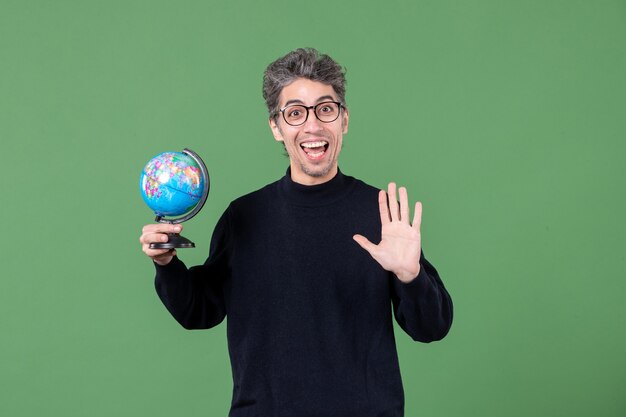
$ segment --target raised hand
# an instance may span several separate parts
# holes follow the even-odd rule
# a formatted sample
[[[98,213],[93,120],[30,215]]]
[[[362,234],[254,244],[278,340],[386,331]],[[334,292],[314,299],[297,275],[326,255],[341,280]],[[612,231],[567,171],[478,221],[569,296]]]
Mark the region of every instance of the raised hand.
[[[354,235],[354,240],[362,247],[386,270],[392,272],[403,282],[407,283],[416,278],[420,271],[421,238],[420,229],[422,210],[422,206],[420,202],[415,203],[413,222],[409,222],[410,215],[406,188],[400,187],[398,191],[400,202],[399,207],[396,197],[396,184],[391,182],[388,186],[388,192],[381,190],[378,198],[380,215],[382,226],[381,242],[377,244],[372,243],[365,237],[361,235]]]

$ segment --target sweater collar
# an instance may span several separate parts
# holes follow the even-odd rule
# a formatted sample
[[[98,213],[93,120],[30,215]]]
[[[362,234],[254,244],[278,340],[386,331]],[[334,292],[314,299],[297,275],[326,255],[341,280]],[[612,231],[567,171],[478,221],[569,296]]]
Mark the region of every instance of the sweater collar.
[[[308,186],[294,182],[291,177],[291,170],[289,167],[284,177],[280,180],[278,185],[281,195],[290,202],[298,205],[314,207],[330,204],[346,196],[351,189],[354,182],[354,178],[344,175],[339,169],[336,175],[330,180],[321,184]]]

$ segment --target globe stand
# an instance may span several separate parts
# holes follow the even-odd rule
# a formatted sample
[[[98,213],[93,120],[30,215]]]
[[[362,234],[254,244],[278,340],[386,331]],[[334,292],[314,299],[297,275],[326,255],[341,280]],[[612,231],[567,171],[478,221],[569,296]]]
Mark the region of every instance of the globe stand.
[[[150,243],[150,249],[164,249],[187,248],[195,248],[195,244],[188,239],[178,234],[174,233],[168,233],[168,241],[159,243]]]
[[[167,219],[161,216],[157,215],[155,221],[159,223],[178,224],[186,221],[192,218],[201,210],[205,203],[208,196],[210,185],[210,178],[205,164],[201,158],[194,152],[189,149],[185,148],[182,152],[190,156],[197,164],[200,167],[201,173],[204,179],[204,185],[200,201],[196,205],[190,212],[178,218],[172,219]],[[195,248],[194,242],[176,233],[168,233],[168,242],[154,242],[149,245],[150,249],[165,249],[188,248]]]

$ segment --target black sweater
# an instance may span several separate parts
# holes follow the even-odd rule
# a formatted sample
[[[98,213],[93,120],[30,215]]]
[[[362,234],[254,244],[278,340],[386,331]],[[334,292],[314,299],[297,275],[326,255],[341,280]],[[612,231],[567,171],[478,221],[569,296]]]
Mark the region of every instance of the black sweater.
[[[329,182],[314,186],[305,186],[292,182],[289,171],[282,179],[232,202],[217,224],[212,238],[209,256],[205,264],[188,269],[177,257],[166,267],[157,266],[156,289],[165,306],[181,325],[189,329],[211,328],[227,317],[227,333],[234,385],[230,416],[338,417],[403,416],[404,399],[392,324],[392,306],[397,322],[415,341],[428,342],[444,338],[452,323],[452,302],[435,269],[421,254],[421,273],[410,284],[404,284],[383,268],[351,238],[358,232],[377,244],[380,240],[381,228],[376,189],[340,172]]]

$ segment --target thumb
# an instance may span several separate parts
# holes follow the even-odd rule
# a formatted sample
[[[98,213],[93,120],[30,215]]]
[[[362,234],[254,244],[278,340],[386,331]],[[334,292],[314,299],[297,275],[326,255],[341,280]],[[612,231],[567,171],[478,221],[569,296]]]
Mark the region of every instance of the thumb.
[[[353,236],[353,238],[360,246],[371,254],[375,250],[376,246],[376,245],[371,242],[365,237],[361,235],[357,234]]]

